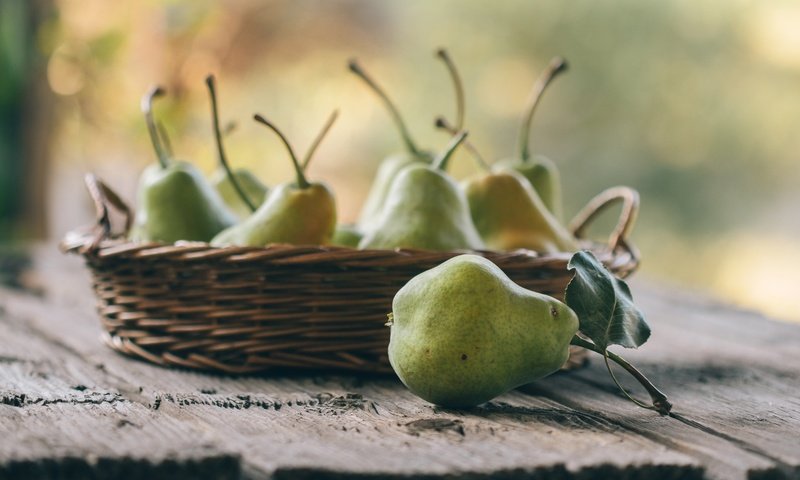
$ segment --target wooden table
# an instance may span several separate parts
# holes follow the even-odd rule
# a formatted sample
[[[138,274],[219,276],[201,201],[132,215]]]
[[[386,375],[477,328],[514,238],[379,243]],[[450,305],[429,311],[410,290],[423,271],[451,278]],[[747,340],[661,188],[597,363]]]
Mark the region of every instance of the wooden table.
[[[597,359],[586,370],[553,376],[502,396],[476,409],[455,411],[437,408],[411,395],[396,378],[319,375],[291,376],[231,377],[170,370],[126,358],[102,346],[87,277],[79,260],[47,250],[37,254],[39,293],[0,287],[0,478],[171,478],[380,479],[386,478],[511,479],[800,478],[800,326],[778,323],[689,294],[633,280],[633,294],[650,319],[654,337],[639,351],[622,352],[669,394],[675,414],[665,418],[623,400]]]

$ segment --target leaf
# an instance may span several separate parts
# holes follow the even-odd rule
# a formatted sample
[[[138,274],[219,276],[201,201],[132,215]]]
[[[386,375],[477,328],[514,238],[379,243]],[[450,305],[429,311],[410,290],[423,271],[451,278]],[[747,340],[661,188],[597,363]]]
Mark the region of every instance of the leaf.
[[[641,311],[635,306],[629,289],[626,283],[615,277],[601,264],[591,252],[581,251],[574,254],[568,264],[567,269],[575,271],[575,275],[566,288],[565,299],[567,304],[579,317],[580,331],[595,343],[603,351],[610,345],[620,345],[627,348],[635,348],[645,343],[650,335],[650,329]]]

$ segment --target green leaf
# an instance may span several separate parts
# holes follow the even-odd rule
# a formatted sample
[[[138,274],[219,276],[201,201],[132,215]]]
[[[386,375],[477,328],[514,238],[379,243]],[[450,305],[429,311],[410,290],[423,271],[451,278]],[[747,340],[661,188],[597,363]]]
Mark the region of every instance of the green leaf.
[[[650,329],[641,311],[635,306],[629,289],[625,282],[613,276],[596,258],[591,252],[581,251],[574,254],[568,264],[567,269],[575,271],[575,275],[566,288],[565,298],[567,305],[578,315],[581,332],[590,339],[603,351],[610,345],[620,345],[627,348],[635,348],[646,342],[650,335]]]

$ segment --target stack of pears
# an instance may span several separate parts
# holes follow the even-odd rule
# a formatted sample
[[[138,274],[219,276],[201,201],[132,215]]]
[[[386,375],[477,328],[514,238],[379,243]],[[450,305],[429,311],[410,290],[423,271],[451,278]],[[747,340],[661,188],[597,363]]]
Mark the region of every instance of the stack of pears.
[[[317,148],[337,117],[338,111],[331,116],[301,163],[283,134],[270,122],[260,115],[255,116],[256,120],[273,130],[287,147],[296,172],[296,180],[270,189],[247,169],[230,169],[224,150],[223,136],[220,126],[214,76],[207,76],[206,83],[210,97],[214,136],[220,165],[209,183],[191,163],[173,161],[169,142],[163,129],[159,129],[153,117],[152,108],[153,99],[164,94],[163,88],[155,87],[143,97],[142,106],[148,128],[159,162],[146,168],[139,181],[137,216],[129,236],[132,240],[171,243],[179,241],[201,241],[216,245],[263,246],[273,243],[320,245],[331,242],[336,224],[336,210],[333,194],[325,184],[308,182],[304,171]]]
[[[435,53],[448,69],[456,93],[457,121],[454,127],[442,117],[437,118],[436,125],[447,130],[454,138],[451,147],[464,143],[477,160],[483,171],[467,179],[456,190],[455,183],[444,170],[453,148],[446,149],[431,165],[431,154],[419,150],[413,142],[397,109],[387,95],[354,60],[348,65],[382,100],[395,122],[407,148],[407,152],[389,157],[381,164],[357,225],[363,236],[357,247],[367,249],[405,248],[433,250],[468,250],[489,249],[502,251],[528,249],[543,253],[574,251],[577,247],[575,240],[560,222],[561,211],[560,180],[554,163],[544,157],[530,158],[528,139],[533,113],[546,87],[555,76],[566,69],[566,62],[559,58],[553,60],[535,86],[520,129],[520,159],[502,160],[491,168],[482,158],[475,147],[464,139],[464,89],[455,65],[446,50],[440,49]]]
[[[439,251],[528,249],[543,253],[576,250],[576,242],[561,224],[560,182],[555,164],[544,157],[530,155],[528,138],[533,114],[544,90],[553,78],[566,69],[566,62],[556,57],[536,84],[520,130],[520,156],[488,165],[468,140],[464,124],[464,89],[454,63],[446,51],[440,48],[435,54],[446,66],[456,93],[456,121],[453,126],[440,116],[435,125],[450,132],[450,142],[438,155],[418,146],[393,101],[356,60],[349,61],[348,68],[374,92],[391,115],[406,149],[386,158],[381,164],[356,224],[338,224],[334,195],[324,183],[310,182],[305,175],[308,163],[337,116],[334,112],[301,161],[281,131],[261,114],[254,119],[272,130],[286,147],[295,171],[295,180],[270,188],[246,168],[231,169],[225,154],[213,75],[205,79],[210,98],[214,138],[219,166],[209,181],[190,163],[175,161],[165,132],[153,118],[152,100],[165,92],[154,87],[142,100],[142,107],[158,162],[146,168],[139,183],[137,213],[130,235],[131,240],[153,242],[202,241],[217,246],[264,246],[275,243],[340,246],[363,249],[415,249]],[[446,170],[456,150],[463,145],[476,159],[482,171],[458,183]]]

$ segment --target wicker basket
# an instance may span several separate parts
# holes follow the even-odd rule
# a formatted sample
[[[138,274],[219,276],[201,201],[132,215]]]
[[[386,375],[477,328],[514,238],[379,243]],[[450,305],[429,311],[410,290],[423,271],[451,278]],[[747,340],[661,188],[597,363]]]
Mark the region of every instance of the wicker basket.
[[[463,252],[440,252],[409,250],[361,250],[329,246],[272,245],[267,247],[212,247],[206,243],[188,242],[171,245],[156,243],[133,243],[112,232],[108,208],[112,207],[124,214],[126,232],[133,216],[123,201],[96,177],[87,174],[86,183],[97,208],[97,225],[69,233],[62,243],[62,251],[82,254],[93,275],[93,286],[107,343],[118,351],[161,365],[236,373],[246,373],[276,369],[347,370],[365,372],[391,372],[387,357],[389,329],[384,326],[395,292],[413,276]],[[599,194],[570,222],[570,230],[580,239],[586,227],[598,213],[616,202],[622,202],[621,217],[606,246],[582,240],[582,247],[591,249],[617,276],[626,277],[638,267],[638,252],[626,239],[638,211],[638,194],[628,187],[614,187]],[[571,276],[566,267],[570,254],[539,255],[529,250],[509,252],[473,251],[493,261],[517,283],[526,288],[563,298],[563,291]],[[584,363],[582,352],[574,351],[566,368]]]

